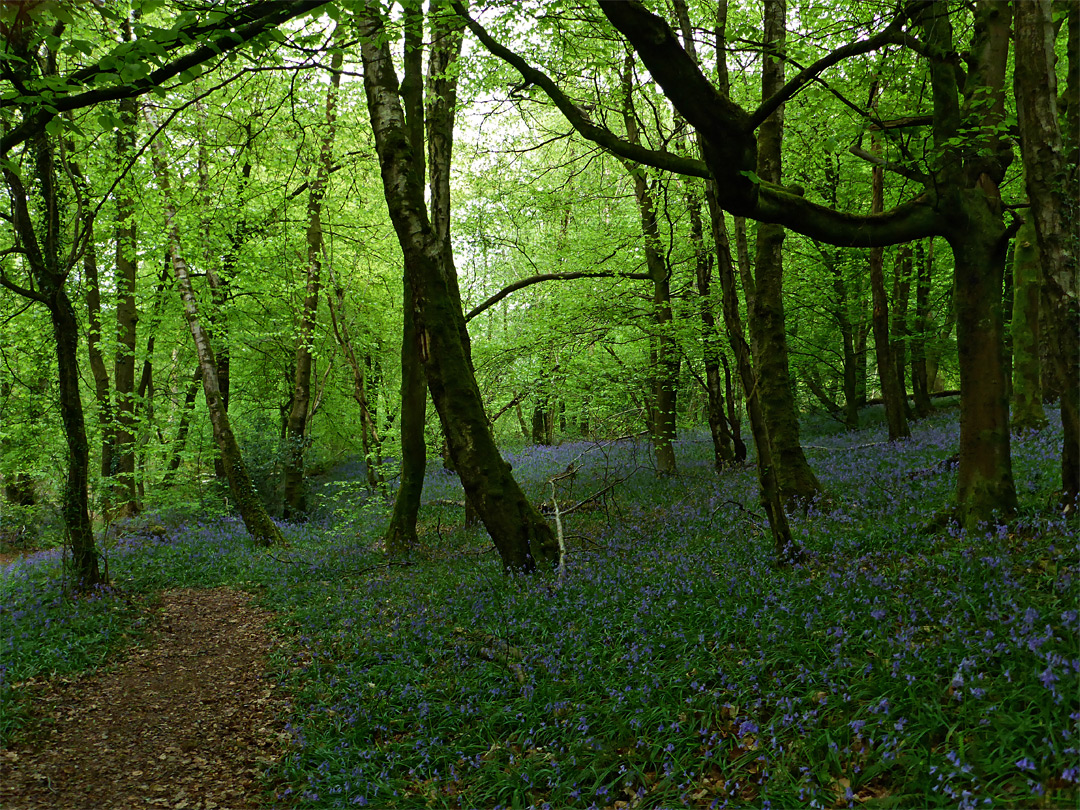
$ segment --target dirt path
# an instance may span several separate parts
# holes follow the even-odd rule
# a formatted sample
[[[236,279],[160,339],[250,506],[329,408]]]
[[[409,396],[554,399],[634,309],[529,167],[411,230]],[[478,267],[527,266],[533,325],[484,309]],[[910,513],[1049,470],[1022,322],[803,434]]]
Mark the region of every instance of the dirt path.
[[[264,793],[260,776],[266,764],[280,757],[284,735],[280,718],[284,703],[273,684],[262,677],[273,638],[266,627],[270,614],[251,605],[251,595],[221,587],[213,590],[175,590],[162,593],[157,625],[149,642],[108,670],[75,678],[46,680],[31,687],[34,717],[42,722],[41,733],[0,753],[0,806],[5,810],[92,810],[112,808],[166,807],[175,810],[237,810],[259,807]]]

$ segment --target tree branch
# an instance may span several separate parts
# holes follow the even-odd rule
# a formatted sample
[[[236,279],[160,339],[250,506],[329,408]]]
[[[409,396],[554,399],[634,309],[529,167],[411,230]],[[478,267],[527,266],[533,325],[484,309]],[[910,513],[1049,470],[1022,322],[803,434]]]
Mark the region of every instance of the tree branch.
[[[465,317],[466,322],[470,320],[514,292],[537,283],[554,280],[572,280],[582,278],[603,278],[618,277],[642,280],[648,280],[652,277],[647,273],[595,272],[574,271],[561,273],[539,274],[515,282],[507,286],[467,313]]]
[[[583,110],[572,101],[546,74],[530,65],[525,59],[500,44],[477,22],[470,17],[459,0],[453,0],[452,5],[468,27],[489,52],[511,65],[521,74],[526,84],[535,84],[543,90],[580,135],[617,155],[633,161],[676,173],[706,178],[711,176],[705,163],[699,160],[639,146],[625,141],[606,128],[594,124]]]
[[[925,185],[929,184],[931,180],[928,176],[916,170],[894,163],[857,146],[852,146],[848,148],[851,154],[885,170],[890,171],[906,178]]]

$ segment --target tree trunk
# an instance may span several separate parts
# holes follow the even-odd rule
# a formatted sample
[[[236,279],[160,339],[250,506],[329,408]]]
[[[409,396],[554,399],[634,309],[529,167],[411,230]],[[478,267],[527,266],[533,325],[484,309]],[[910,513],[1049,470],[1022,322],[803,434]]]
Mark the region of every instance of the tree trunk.
[[[335,50],[331,58],[331,81],[327,92],[325,112],[326,126],[321,143],[316,175],[309,188],[306,262],[307,266],[305,294],[299,325],[294,371],[292,404],[287,418],[286,457],[284,474],[283,517],[289,520],[303,520],[307,514],[307,496],[304,475],[304,456],[307,440],[307,427],[311,397],[312,345],[316,323],[321,276],[323,243],[322,204],[333,160],[332,150],[336,125],[336,95],[340,82],[340,70],[343,58],[341,50]]]
[[[1013,431],[1041,430],[1048,422],[1043,408],[1039,346],[1040,325],[1039,314],[1041,275],[1034,224],[1030,218],[1017,233],[1013,255],[1013,314],[1011,325],[1013,356],[1011,426]]]
[[[644,168],[625,160],[624,165],[631,177],[642,226],[646,264],[653,286],[653,317],[655,333],[651,337],[651,373],[648,424],[658,471],[667,474],[675,473],[677,469],[673,443],[676,437],[676,416],[679,356],[671,330],[673,318],[671,306],[670,285],[671,270],[662,252],[655,202]],[[633,60],[629,53],[624,61],[623,86],[624,100],[623,115],[628,140],[636,145],[639,141],[638,126],[632,102]]]
[[[464,489],[497,547],[505,571],[528,572],[555,561],[559,549],[551,528],[522,492],[496,447],[472,367],[460,299],[450,281],[447,240],[439,238],[428,218],[424,197],[422,154],[412,147],[399,93],[399,86],[378,4],[370,0],[359,13],[363,36],[361,49],[364,66],[364,83],[387,204],[404,255],[405,271],[412,283],[415,306],[416,350],[426,372],[429,388]]]
[[[757,225],[753,294],[747,308],[761,408],[767,425],[781,491],[785,498],[807,501],[821,493],[821,486],[806,459],[800,443],[799,425],[790,372],[783,300],[783,254],[784,228],[779,225],[761,222]],[[786,0],[766,0],[764,14],[764,41],[762,77],[762,99],[770,98],[784,85],[784,59],[786,44]],[[783,109],[781,105],[759,128],[757,173],[764,182],[780,183],[782,171],[781,154],[783,130]]]
[[[1061,389],[1060,408],[1064,437],[1061,465],[1063,507],[1075,515],[1080,485],[1080,351],[1077,336],[1080,331],[1080,290],[1077,285],[1080,248],[1078,233],[1078,167],[1075,160],[1066,160],[1066,153],[1074,159],[1078,148],[1076,115],[1077,77],[1071,74],[1062,100],[1057,99],[1052,10],[1048,0],[1034,0],[1015,4],[1015,31],[1016,47],[1014,82],[1026,183],[1042,269],[1042,281],[1047,295],[1050,323],[1046,324],[1054,337],[1053,362]],[[1075,4],[1068,4],[1068,52],[1070,74],[1077,70],[1080,22]],[[1064,137],[1058,115],[1058,106],[1067,113]]]
[[[253,486],[231,427],[228,415],[224,409],[218,382],[216,360],[207,334],[201,324],[198,307],[185,259],[182,254],[175,207],[172,201],[167,163],[160,142],[155,141],[151,147],[154,168],[163,198],[169,254],[174,274],[179,288],[190,330],[195,344],[203,381],[203,388],[212,428],[229,489],[247,529],[257,544],[267,546],[284,543],[280,531],[270,518],[257,492]]]
[[[869,274],[872,296],[872,326],[879,379],[888,427],[889,441],[896,441],[910,437],[910,430],[906,418],[904,396],[899,386],[889,334],[889,306],[884,280],[884,249],[879,247],[870,248],[869,261]],[[872,213],[880,213],[883,209],[883,170],[876,165],[872,170]]]
[[[112,409],[110,378],[100,346],[102,332],[100,286],[92,221],[88,221],[87,244],[83,259],[83,267],[86,284],[86,298],[88,313],[88,325],[87,348],[94,384],[95,398],[98,408],[98,420],[101,433],[101,455],[100,472],[103,480],[108,480],[113,473],[112,460],[115,437]]]
[[[922,419],[928,417],[933,409],[929,395],[930,391],[926,358],[926,337],[929,326],[929,301],[931,282],[932,260],[932,242],[930,251],[925,250],[921,241],[916,245],[916,306],[914,330],[911,346],[912,382],[915,418]]]
[[[890,344],[893,362],[897,377],[897,385],[904,410],[905,420],[909,419],[912,415],[907,396],[906,372],[907,364],[906,342],[908,338],[907,316],[910,300],[910,285],[912,266],[912,251],[910,245],[901,245],[897,247],[894,262],[893,306],[891,312],[891,325]]]
[[[0,281],[11,290],[45,305],[49,312],[56,347],[60,413],[68,452],[68,472],[63,492],[62,513],[67,539],[71,549],[74,586],[77,591],[85,592],[106,581],[100,569],[89,511],[89,449],[81,400],[78,355],[78,321],[65,288],[67,271],[61,268],[60,212],[53,147],[47,134],[41,132],[33,144],[35,190],[43,210],[40,217],[31,215],[25,185],[6,158],[2,168],[12,205],[12,224],[18,246],[25,256],[36,290],[19,288],[0,276]],[[46,69],[55,74],[55,64],[50,58]],[[18,51],[21,43],[13,39],[8,45]]]
[[[121,181],[117,194],[115,244],[117,298],[116,309],[117,344],[114,368],[115,410],[116,423],[113,479],[115,483],[117,515],[129,516],[139,512],[135,472],[135,376],[137,312],[135,298],[137,270],[137,251],[134,202],[130,179]],[[119,101],[120,126],[117,131],[117,155],[121,164],[127,163],[134,151],[137,104],[134,98]],[[123,27],[125,40],[131,40],[130,22],[125,20]]]
[[[197,395],[202,378],[201,367],[197,365],[194,372],[190,383],[185,393],[185,397],[181,407],[180,423],[172,443],[170,459],[161,486],[166,489],[172,486],[182,461],[182,455],[186,442]]]
[[[954,299],[957,315],[961,404],[960,456],[957,497],[961,522],[972,529],[996,517],[1012,514],[1017,504],[1011,468],[1009,414],[1005,370],[1003,323],[1001,296],[1007,239],[1000,215],[991,210],[981,189],[962,190],[963,224],[949,239],[955,262]]]

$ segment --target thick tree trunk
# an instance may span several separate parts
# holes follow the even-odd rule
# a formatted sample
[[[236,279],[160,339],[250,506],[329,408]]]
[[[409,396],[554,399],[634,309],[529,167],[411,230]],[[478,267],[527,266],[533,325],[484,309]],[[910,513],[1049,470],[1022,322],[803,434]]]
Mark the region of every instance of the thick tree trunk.
[[[179,228],[176,219],[176,210],[172,201],[167,163],[159,142],[155,141],[151,147],[154,168],[164,201],[166,221],[166,235],[172,268],[179,288],[190,330],[195,344],[202,377],[204,393],[214,436],[229,489],[247,529],[257,544],[265,546],[283,543],[282,535],[270,518],[252,483],[223,404],[217,377],[217,363],[207,334],[201,323],[198,307],[186,262],[181,251]]]
[[[821,486],[806,459],[800,443],[799,424],[790,371],[783,299],[783,254],[784,228],[772,223],[758,223],[756,235],[753,297],[748,299],[748,317],[762,411],[766,421],[781,490],[785,498],[807,501],[821,493]],[[762,98],[766,99],[778,92],[784,83],[784,57],[786,45],[786,0],[766,0],[764,14],[764,42],[762,81]],[[759,128],[757,173],[764,182],[780,183],[782,172],[781,153],[783,130],[783,109],[782,105]]]
[[[471,364],[460,299],[449,279],[446,241],[439,238],[428,218],[424,197],[422,156],[413,149],[401,103],[399,87],[377,2],[370,1],[360,13],[363,37],[361,48],[364,67],[364,83],[388,207],[405,259],[405,270],[413,286],[414,311],[417,339],[415,348],[426,372],[428,384],[450,451],[465,491],[497,547],[505,570],[527,572],[555,560],[559,551],[553,532],[534,506],[526,499],[496,447]]]
[[[292,403],[287,420],[286,451],[283,502],[284,518],[291,520],[303,520],[307,514],[307,496],[304,475],[304,453],[306,449],[313,359],[312,344],[316,324],[321,277],[323,244],[322,203],[333,160],[332,153],[336,122],[336,94],[340,83],[342,52],[335,49],[331,58],[331,81],[327,92],[325,112],[325,128],[321,142],[316,175],[309,188],[306,263],[307,267],[305,293],[299,325],[294,370]]]
[[[957,315],[957,334],[961,388],[961,424],[957,498],[961,523],[975,529],[982,523],[1014,512],[1017,504],[1011,465],[1009,417],[1004,351],[1004,327],[1001,300],[1007,238],[1000,214],[991,210],[981,188],[959,192],[962,225],[949,238],[955,261],[954,298]]]
[[[1030,218],[1017,232],[1013,254],[1013,305],[1011,327],[1013,357],[1012,368],[1011,425],[1013,431],[1039,430],[1046,426],[1047,420],[1043,407],[1039,346],[1040,328],[1039,319],[1041,276],[1034,224]]]
[[[1057,99],[1052,13],[1049,0],[1032,0],[1015,4],[1015,31],[1016,47],[1014,82],[1026,182],[1051,320],[1046,325],[1053,334],[1053,363],[1061,389],[1060,408],[1064,437],[1061,466],[1063,507],[1075,514],[1080,486],[1080,307],[1078,212],[1078,167],[1075,160],[1066,160],[1066,153],[1075,158],[1077,146],[1077,77],[1071,74],[1062,100]],[[1068,3],[1068,52],[1070,74],[1077,70],[1080,22],[1078,9]],[[1067,113],[1064,137],[1058,115],[1059,105]]]
[[[418,353],[418,337],[415,319],[417,304],[407,272],[403,277],[403,334],[401,350],[401,399],[399,424],[401,444],[400,476],[391,518],[384,536],[386,552],[392,556],[402,556],[418,542],[416,527],[426,470],[427,452],[424,433],[426,420],[427,388],[424,368]]]

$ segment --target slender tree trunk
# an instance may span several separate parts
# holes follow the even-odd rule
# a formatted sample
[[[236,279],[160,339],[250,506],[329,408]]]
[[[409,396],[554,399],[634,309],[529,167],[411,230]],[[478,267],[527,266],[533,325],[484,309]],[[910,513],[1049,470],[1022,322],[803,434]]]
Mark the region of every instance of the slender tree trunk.
[[[740,407],[735,388],[732,383],[732,377],[726,355],[721,352],[720,357],[724,372],[725,388],[727,408],[727,421],[732,438],[734,461],[740,464],[746,461],[748,454],[746,445],[741,434],[741,424]]]
[[[910,437],[910,429],[907,423],[904,392],[900,388],[893,348],[889,333],[890,322],[888,298],[884,278],[884,248],[874,247],[869,250],[869,275],[872,299],[872,327],[879,379],[890,441],[898,441]],[[884,170],[876,164],[872,169],[871,212],[876,214],[884,211]],[[876,79],[870,91],[872,109],[876,107],[878,87]],[[876,134],[872,138],[871,152],[880,153],[880,143]]]
[[[767,424],[778,478],[783,496],[802,501],[810,500],[821,492],[821,486],[806,459],[800,443],[799,425],[789,364],[783,297],[783,254],[784,228],[772,223],[758,223],[756,236],[753,295],[748,300],[748,317],[762,411]],[[764,42],[762,77],[762,99],[772,97],[784,84],[784,58],[786,46],[786,0],[767,0],[764,7]],[[781,152],[783,129],[783,109],[782,105],[759,128],[757,173],[763,181],[780,184],[782,171]]]
[[[131,516],[139,511],[135,471],[135,382],[137,313],[135,298],[137,274],[135,208],[130,179],[121,183],[118,189],[116,209],[115,255],[117,294],[116,314],[117,344],[114,366],[114,378],[116,413],[115,452],[113,477],[116,489],[118,515]],[[137,103],[133,98],[119,101],[120,126],[117,131],[117,153],[121,166],[127,162],[134,151]],[[124,20],[125,39],[131,40],[130,21]]]
[[[83,259],[83,268],[86,285],[86,297],[88,312],[88,332],[87,343],[89,361],[94,382],[95,399],[98,407],[98,420],[101,433],[101,458],[100,469],[102,478],[107,481],[112,473],[112,459],[115,436],[112,409],[110,378],[100,346],[102,333],[100,286],[92,221],[87,222],[87,244]]]
[[[911,344],[912,383],[915,417],[922,420],[932,413],[926,357],[926,337],[929,326],[929,301],[931,284],[932,252],[924,250],[923,243],[919,242],[916,247],[916,296],[914,334]]]
[[[198,307],[186,262],[181,251],[180,235],[170,188],[168,165],[159,142],[155,141],[151,147],[153,165],[164,201],[168,246],[173,272],[182,298],[189,327],[195,344],[202,376],[203,388],[214,437],[217,444],[229,489],[248,531],[259,545],[268,546],[282,543],[283,539],[278,528],[271,520],[250,478],[223,405],[217,377],[217,363],[207,334],[201,323]]]
[[[164,489],[174,485],[176,474],[182,462],[182,455],[186,442],[199,388],[202,382],[202,376],[201,367],[197,365],[187,389],[181,408],[180,420],[175,438],[172,443],[172,450],[166,472],[161,485]]]
[[[897,383],[906,420],[913,416],[907,398],[906,367],[907,369],[906,346],[908,335],[907,317],[910,301],[910,283],[912,268],[912,251],[910,245],[899,245],[896,250],[894,266],[893,306],[891,312],[890,348],[897,377]]]
[[[1069,78],[1062,100],[1057,99],[1053,20],[1048,0],[1031,0],[1014,4],[1016,47],[1014,81],[1026,182],[1050,317],[1048,325],[1053,335],[1053,363],[1061,389],[1060,408],[1064,437],[1061,466],[1063,507],[1075,515],[1080,487],[1080,344],[1080,306],[1078,214],[1078,167],[1074,158],[1077,153],[1077,79],[1075,75],[1080,47],[1080,12],[1071,3],[1067,9]],[[1066,128],[1063,134],[1058,115],[1059,107],[1066,112]]]
[[[653,286],[653,314],[655,333],[651,338],[651,374],[649,404],[649,428],[658,470],[662,473],[674,473],[677,469],[673,443],[676,437],[676,413],[679,361],[677,348],[671,330],[673,320],[670,290],[671,269],[664,257],[661,247],[655,200],[644,168],[625,160],[624,165],[631,177],[642,226],[646,264]],[[632,143],[639,143],[638,127],[632,101],[633,59],[629,53],[624,62],[623,85],[624,101],[623,116],[627,131],[627,139]]]
[[[60,412],[68,453],[68,471],[63,493],[62,513],[67,539],[71,549],[74,588],[85,593],[106,580],[100,569],[89,510],[89,448],[81,399],[78,356],[78,321],[65,288],[67,272],[61,265],[60,212],[53,147],[47,134],[40,133],[33,144],[35,190],[43,210],[40,217],[31,216],[26,188],[5,154],[2,170],[12,204],[12,224],[18,246],[23,253],[36,286],[35,290],[21,289],[5,282],[3,286],[45,305],[49,312],[56,348]],[[29,57],[18,38],[8,43],[17,52],[22,50],[28,65]],[[47,66],[47,73],[55,73],[55,64],[50,56]]]
[[[412,283],[417,341],[415,349],[425,368],[428,384],[450,451],[466,493],[498,549],[505,570],[527,572],[552,561],[558,556],[558,545],[551,529],[520,489],[495,444],[472,368],[459,295],[454,294],[446,262],[448,246],[433,229],[425,204],[421,155],[413,149],[401,103],[398,83],[378,5],[372,0],[359,12],[363,38],[361,48],[364,65],[364,83],[389,211],[404,255],[405,271]]]
[[[344,288],[339,284],[335,284],[335,295],[328,298],[332,326],[335,338],[344,355],[353,377],[353,397],[360,408],[361,416],[361,442],[365,460],[365,472],[369,487],[373,489],[383,486],[384,480],[380,468],[382,457],[381,440],[375,415],[369,395],[369,382],[367,372],[367,361],[362,362],[356,355],[351,339],[348,327],[344,319]]]
[[[286,457],[284,476],[284,518],[290,520],[303,520],[307,514],[307,499],[304,475],[304,461],[311,394],[311,379],[313,362],[312,345],[316,323],[321,279],[323,242],[322,203],[333,161],[332,151],[336,124],[336,95],[340,83],[342,52],[335,49],[331,58],[331,82],[327,92],[325,112],[326,126],[321,142],[316,174],[309,188],[306,262],[307,266],[305,294],[299,325],[294,371],[292,404],[287,418]]]

